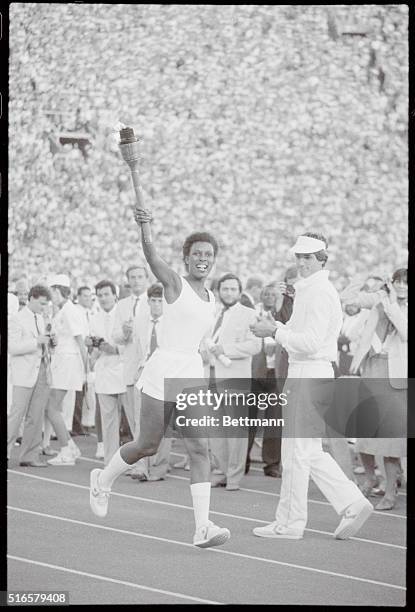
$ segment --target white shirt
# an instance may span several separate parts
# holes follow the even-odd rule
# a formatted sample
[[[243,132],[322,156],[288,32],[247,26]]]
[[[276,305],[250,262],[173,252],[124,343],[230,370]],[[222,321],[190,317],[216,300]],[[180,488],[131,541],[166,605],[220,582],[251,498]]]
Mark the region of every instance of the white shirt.
[[[78,310],[81,316],[84,326],[84,332],[83,334],[85,337],[90,335],[90,323],[91,319],[94,315],[92,310],[85,307],[77,303],[76,307]]]
[[[8,295],[7,312],[9,318],[12,315],[17,314],[19,311],[19,302],[17,296],[10,292],[8,292]]]
[[[56,314],[53,319],[53,330],[57,335],[58,342],[53,354],[76,354],[81,352],[75,338],[77,336],[83,336],[84,329],[84,325],[78,309],[69,299],[60,310]]]
[[[289,354],[289,362],[314,360],[323,361],[336,361],[337,355],[337,341],[342,325],[343,317],[339,295],[333,284],[328,279],[329,271],[321,270],[308,277],[296,282],[296,295],[293,304],[293,311],[290,319],[285,326],[277,330],[275,337],[276,341],[282,344]]]
[[[154,319],[150,316],[148,323],[147,340],[146,345],[142,348],[144,349],[145,361],[148,358],[150,349],[151,339],[153,327],[153,321],[156,320],[157,322],[155,326],[155,330],[157,341],[157,347],[159,344],[159,340],[161,337],[161,328],[163,317],[162,315],[156,319]]]
[[[120,354],[108,354],[101,352],[95,364],[95,389],[96,393],[109,394],[117,394],[126,392],[126,387],[124,379],[124,369]],[[91,319],[91,326],[90,324],[91,335],[103,338],[107,342],[114,345],[111,339],[115,320],[116,304],[111,311],[107,312],[103,310],[96,313]]]

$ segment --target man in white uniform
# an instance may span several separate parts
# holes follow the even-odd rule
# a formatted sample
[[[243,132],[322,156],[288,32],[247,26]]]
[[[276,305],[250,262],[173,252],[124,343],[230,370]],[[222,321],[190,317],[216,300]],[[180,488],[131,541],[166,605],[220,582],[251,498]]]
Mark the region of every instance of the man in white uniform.
[[[342,311],[338,294],[328,277],[328,271],[323,269],[327,260],[327,242],[323,235],[308,233],[300,236],[291,251],[295,254],[300,278],[295,287],[296,291],[292,315],[287,324],[264,319],[251,327],[254,333],[261,337],[272,336],[288,351],[289,367],[287,383],[284,391],[290,390],[287,407],[283,412],[283,418],[294,425],[294,432],[301,436],[301,426],[311,433],[310,416],[317,407],[308,391],[312,386],[309,379],[330,379],[334,377],[332,363],[336,358],[338,337],[342,323]],[[275,520],[267,526],[254,528],[254,534],[261,537],[276,538],[301,539],[307,522],[307,496],[310,476],[333,506],[337,513],[343,517],[334,534],[337,539],[345,539],[355,535],[373,511],[373,507],[363,495],[355,483],[348,479],[330,454],[323,451],[321,438],[317,437],[283,437],[282,442],[282,460],[283,468],[280,501],[277,508]]]

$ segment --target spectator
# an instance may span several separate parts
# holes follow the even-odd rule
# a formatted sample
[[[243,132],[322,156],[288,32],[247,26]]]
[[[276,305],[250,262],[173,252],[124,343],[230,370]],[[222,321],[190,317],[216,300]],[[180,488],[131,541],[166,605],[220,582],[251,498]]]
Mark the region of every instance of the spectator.
[[[239,378],[236,392],[249,392],[251,387],[251,368],[252,356],[259,352],[261,345],[261,341],[254,337],[248,326],[256,320],[255,312],[239,302],[241,296],[242,288],[240,279],[232,274],[226,274],[219,279],[218,286],[218,292],[222,307],[216,318],[212,338],[214,345],[209,351],[210,357],[205,367],[205,375],[220,392],[227,388],[231,380]],[[219,468],[224,473],[224,478],[217,479],[212,486],[226,486],[226,490],[231,491],[238,490],[245,468],[248,445],[248,435],[246,429],[239,427],[232,430],[232,437],[210,438],[210,449]],[[236,418],[241,411],[238,404],[221,406],[223,413]],[[223,355],[231,360],[230,367],[225,367],[219,359]],[[226,432],[222,429],[222,436]]]
[[[85,326],[83,335],[84,339],[90,335],[90,320],[92,316],[92,294],[91,289],[87,286],[82,286],[78,288],[77,295],[77,305]],[[74,411],[72,424],[71,435],[77,436],[80,435],[89,435],[82,425],[82,413],[84,401],[89,401],[86,399],[87,391],[87,381],[85,380],[82,387],[82,391],[76,391]],[[94,384],[89,382],[88,384]]]
[[[78,310],[70,299],[71,292],[69,277],[63,273],[50,277],[49,284],[51,288],[52,300],[58,311],[53,318],[52,326],[58,341],[51,365],[52,380],[50,397],[46,410],[46,417],[51,423],[61,445],[61,449],[57,456],[47,461],[53,466],[70,466],[75,464],[75,460],[81,456],[81,451],[73,441],[66,427],[62,414],[62,407],[63,401],[68,391],[81,391],[86,377],[87,357],[84,342],[84,325]]]
[[[259,276],[252,276],[248,278],[245,290],[241,294],[240,300],[242,305],[246,306],[250,308],[254,308],[259,302],[263,285],[263,279]]]
[[[47,288],[42,286],[33,286],[29,291],[27,305],[22,307],[18,313],[11,315],[9,322],[8,346],[13,387],[13,400],[8,420],[8,458],[10,458],[13,445],[16,439],[21,423],[25,421],[22,441],[20,449],[20,465],[26,467],[47,467],[47,463],[41,460],[39,454],[41,449],[43,416],[45,407],[50,393],[50,365],[48,355],[50,337],[46,334],[42,315],[42,311],[51,297]]]
[[[107,464],[120,445],[119,427],[120,423],[120,407],[127,402],[123,363],[118,346],[113,343],[112,336],[115,322],[116,310],[116,289],[112,281],[102,280],[95,287],[96,294],[100,305],[101,311],[95,315],[91,322],[91,336],[87,338],[86,344],[92,350],[91,357],[91,366],[95,372],[95,387],[99,402],[101,418],[104,453],[104,463]]]
[[[364,395],[370,394],[364,405],[369,415],[369,425],[374,429],[373,433],[377,438],[359,438],[356,447],[366,471],[366,481],[363,486],[364,495],[369,495],[376,484],[375,467],[375,455],[383,455],[386,475],[386,490],[383,498],[375,508],[379,510],[391,510],[395,504],[397,481],[400,468],[399,459],[406,456],[405,432],[406,424],[407,348],[407,269],[399,269],[394,272],[391,283],[387,283],[387,295],[372,308],[351,366],[351,373],[360,372],[365,381]],[[371,383],[370,378],[376,379]]]
[[[149,311],[147,316],[135,321],[135,326],[134,333],[140,344],[142,357],[139,363],[135,378],[137,382],[146,362],[159,344],[159,340],[162,336],[163,310],[163,286],[157,282],[150,286],[147,291]],[[132,469],[130,474],[133,479],[153,481],[163,480],[169,468],[169,458],[171,447],[171,437],[164,436],[155,455],[141,459]],[[141,396],[141,390],[137,389],[137,390]]]
[[[140,322],[148,316],[148,304],[146,293],[149,275],[146,265],[141,263],[136,265],[130,265],[126,272],[127,280],[131,288],[131,295],[119,301],[116,308],[112,339],[119,347],[122,361],[124,365],[124,373],[127,396],[125,408],[128,422],[132,436],[138,436],[140,401],[138,393],[134,386],[138,365],[141,355],[140,346],[133,331],[136,317]]]

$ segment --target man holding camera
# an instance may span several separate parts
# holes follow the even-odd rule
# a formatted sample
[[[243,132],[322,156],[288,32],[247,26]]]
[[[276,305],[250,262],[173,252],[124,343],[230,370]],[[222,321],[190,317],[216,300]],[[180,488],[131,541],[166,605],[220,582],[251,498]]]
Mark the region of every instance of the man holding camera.
[[[19,312],[11,316],[8,323],[8,351],[10,355],[10,364],[13,389],[13,397],[11,409],[8,418],[8,458],[9,458],[21,424],[25,420],[23,436],[20,451],[20,465],[24,467],[47,467],[47,463],[40,460],[40,454],[42,438],[42,427],[45,407],[48,401],[50,390],[50,368],[49,353],[53,340],[50,335],[45,334],[45,328],[43,312],[51,298],[49,290],[45,286],[36,285],[31,288],[28,295],[28,302]]]
[[[126,395],[126,387],[124,377],[124,366],[117,345],[113,344],[111,340],[115,321],[116,307],[116,289],[112,281],[104,280],[96,285],[95,289],[101,310],[92,318],[90,327],[91,333],[87,338],[85,342],[91,353],[90,358],[91,368],[95,370],[95,390],[98,396],[101,412],[104,453],[104,461],[106,465],[119,447],[119,432],[120,410],[121,404],[125,406],[127,400]]]

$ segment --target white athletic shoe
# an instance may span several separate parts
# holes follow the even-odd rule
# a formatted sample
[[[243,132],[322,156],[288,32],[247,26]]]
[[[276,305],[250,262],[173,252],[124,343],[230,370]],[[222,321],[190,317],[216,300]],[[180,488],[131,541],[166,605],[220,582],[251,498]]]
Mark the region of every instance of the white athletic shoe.
[[[347,507],[344,513],[340,523],[334,533],[334,537],[337,539],[347,539],[355,535],[367,520],[374,509],[371,503],[365,498],[363,498]]]
[[[98,442],[95,456],[98,459],[103,459],[104,457],[104,447],[103,442]]]
[[[82,455],[81,451],[77,445],[75,444],[70,444],[69,447],[72,454],[75,460],[81,457]]]
[[[103,470],[99,469],[95,469],[91,471],[90,478],[90,506],[95,515],[102,517],[106,517],[108,510],[108,505],[110,493],[110,489],[104,489],[99,486],[99,475]]]
[[[226,528],[221,528],[213,524],[210,520],[207,525],[198,529],[195,533],[193,540],[193,544],[201,548],[204,548],[222,545],[230,538],[230,531]]]
[[[297,540],[303,538],[303,534],[302,532],[291,529],[279,524],[275,521],[263,527],[257,527],[253,529],[253,534],[259,537],[281,539],[293,539]]]
[[[47,463],[54,466],[74,466],[75,464],[75,458],[73,454],[71,453],[66,453],[62,451],[60,451],[56,456],[51,459],[48,460]]]
[[[181,460],[173,465],[174,468],[179,469],[183,469],[187,471],[191,470],[190,469],[189,461],[187,457],[186,457]]]

